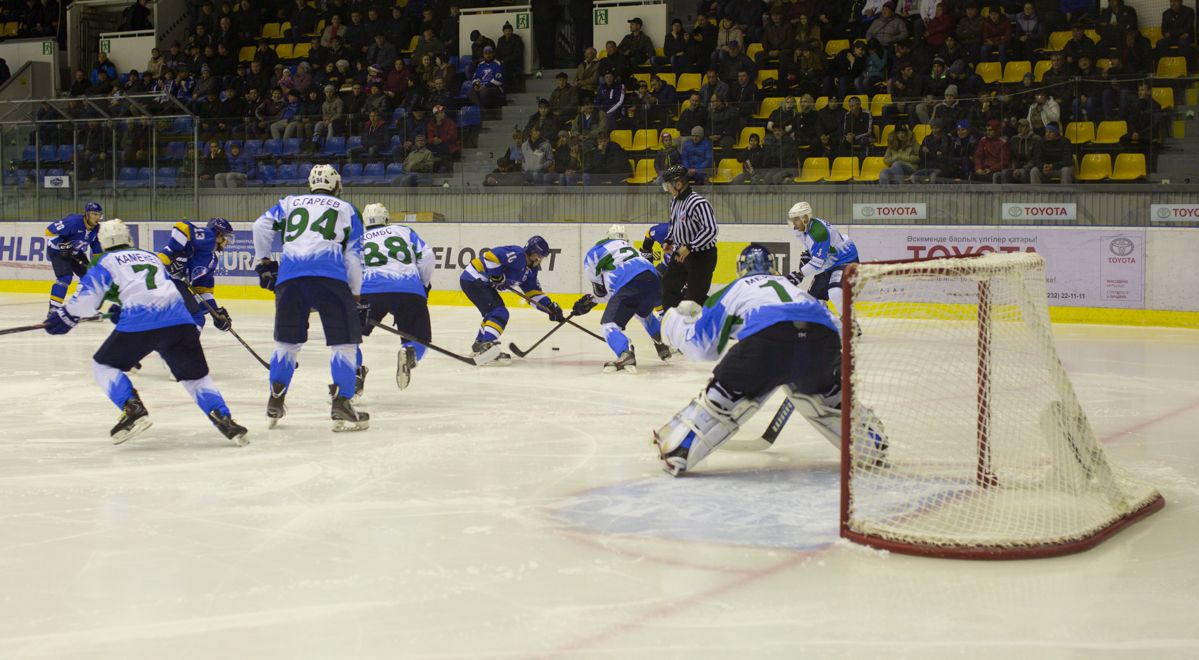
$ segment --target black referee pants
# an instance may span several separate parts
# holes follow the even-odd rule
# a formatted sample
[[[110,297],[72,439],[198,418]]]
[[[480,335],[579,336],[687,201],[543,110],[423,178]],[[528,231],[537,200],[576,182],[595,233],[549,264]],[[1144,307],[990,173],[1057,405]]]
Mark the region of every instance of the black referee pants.
[[[662,278],[662,304],[664,309],[674,308],[684,299],[694,301],[702,305],[707,299],[717,261],[717,248],[714,246],[707,250],[691,252],[682,263],[676,258],[671,262]]]

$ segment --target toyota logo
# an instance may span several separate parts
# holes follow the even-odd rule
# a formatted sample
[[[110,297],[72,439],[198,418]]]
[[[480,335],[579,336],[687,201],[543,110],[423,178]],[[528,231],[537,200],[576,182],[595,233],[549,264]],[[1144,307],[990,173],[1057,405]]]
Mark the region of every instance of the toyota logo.
[[[1164,219],[1168,219],[1171,214],[1169,207],[1163,206],[1158,209],[1156,214],[1158,218]]]
[[[876,211],[873,206],[866,206],[862,208],[861,213],[863,217],[871,217],[875,215]]]
[[[1135,250],[1135,243],[1129,238],[1120,237],[1112,240],[1109,244],[1109,249],[1111,253],[1122,258],[1129,255]]]
[[[1017,218],[1023,216],[1023,208],[1019,206],[1011,206],[1008,211],[1008,215],[1013,218]]]

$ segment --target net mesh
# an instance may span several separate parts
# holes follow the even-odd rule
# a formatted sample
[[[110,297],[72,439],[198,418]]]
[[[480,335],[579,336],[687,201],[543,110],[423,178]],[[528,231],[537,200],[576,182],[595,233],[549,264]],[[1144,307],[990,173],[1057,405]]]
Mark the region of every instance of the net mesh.
[[[896,544],[941,548],[1002,549],[1067,544],[1095,536],[1160,498],[1153,488],[1109,463],[1084,414],[1055,350],[1048,317],[1043,260],[1036,254],[994,254],[981,257],[891,264],[860,264],[851,279],[853,332],[850,339],[851,435],[845,527],[850,532]]]

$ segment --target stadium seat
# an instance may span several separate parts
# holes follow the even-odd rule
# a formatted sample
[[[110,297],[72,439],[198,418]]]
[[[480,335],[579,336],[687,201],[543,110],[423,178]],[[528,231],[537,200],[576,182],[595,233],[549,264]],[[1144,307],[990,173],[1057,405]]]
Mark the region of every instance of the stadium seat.
[[[868,111],[870,107],[870,99],[868,95],[864,94],[851,94],[845,96],[841,103],[843,103],[842,108],[848,111],[848,102],[850,98],[858,98],[863,109]],[[826,107],[828,103],[826,99]]]
[[[761,89],[766,81],[771,80],[777,80],[779,76],[778,69],[763,69],[758,71],[757,77],[755,82],[759,89]]]
[[[288,60],[293,58],[293,45],[289,43],[274,45],[275,51],[280,60]]]
[[[481,112],[479,106],[475,105],[464,106],[460,111],[459,118],[459,127],[476,126],[481,126]]]
[[[1079,181],[1101,181],[1112,175],[1112,163],[1110,154],[1103,153],[1101,154],[1085,154],[1082,159],[1080,171],[1076,177]]]
[[[1174,99],[1174,92],[1173,88],[1167,87],[1152,87],[1152,98],[1157,101],[1163,110],[1171,109],[1175,106]]]
[[[172,141],[167,144],[162,159],[169,162],[175,162],[180,161],[186,156],[186,143],[179,141]]]
[[[235,144],[239,146],[239,149],[242,145],[242,140],[231,139],[230,140],[226,140],[222,147],[227,154],[230,151],[232,146]]]
[[[860,174],[860,165],[858,157],[837,157],[833,162],[829,174],[824,180],[832,182],[845,182],[849,181]]]
[[[0,29],[0,37],[15,37],[18,35],[20,27],[20,23],[16,21],[11,21],[4,23]]]
[[[385,165],[380,162],[366,164],[362,171],[362,176],[366,183],[371,184],[385,183],[386,179]]]
[[[143,167],[138,169],[137,176],[137,181],[136,183],[137,187],[146,187],[150,186],[152,181],[154,172],[151,167]]]
[[[1143,179],[1147,176],[1147,168],[1145,155],[1140,153],[1121,153],[1117,155],[1112,173],[1109,179],[1117,181],[1131,181]]]
[[[262,26],[260,36],[266,39],[278,39],[282,38],[282,27],[280,23],[267,23]]]
[[[1095,140],[1095,125],[1091,122],[1072,122],[1066,125],[1065,136],[1072,144],[1085,144]]]
[[[358,163],[348,163],[340,169],[340,173],[344,181],[348,183],[355,184],[365,183],[363,173],[363,165]]]
[[[1072,37],[1073,36],[1070,30],[1052,32],[1049,36],[1047,44],[1047,50],[1055,52],[1062,50]]]
[[[156,186],[163,187],[174,187],[178,185],[177,176],[178,168],[170,167],[159,167],[156,182]]]
[[[315,31],[306,36],[321,36],[326,25],[326,20],[322,18],[316,23]]]
[[[1052,61],[1047,59],[1045,60],[1041,60],[1036,63],[1034,67],[1034,78],[1036,82],[1041,82],[1048,71],[1052,68]]]
[[[46,171],[47,176],[64,176],[66,173],[64,169],[60,168],[51,168]]]
[[[645,82],[648,86],[652,73],[634,73],[633,75],[634,79],[640,82]]]
[[[656,178],[657,174],[653,159],[642,159],[637,162],[633,177],[626,179],[626,183],[635,184],[645,184],[653,182]]]
[[[880,128],[880,124],[874,124],[874,131],[876,136],[872,146],[883,148],[887,146],[888,140],[895,129],[895,125],[891,124],[885,125]]]
[[[283,144],[281,139],[268,139],[263,141],[262,156],[268,156],[281,157],[283,153]]]
[[[756,56],[764,50],[761,43],[756,42],[748,45],[745,52],[745,56],[751,61],[757,62]]]
[[[279,178],[275,165],[265,164],[258,167],[258,178],[268,185],[275,185],[279,183]]]
[[[253,46],[244,46],[239,49],[238,54],[239,62],[249,62],[253,61],[254,55],[256,48]]]
[[[311,43],[298,43],[293,45],[292,57],[295,59],[307,59],[311,51]]]
[[[278,167],[277,179],[277,183],[289,185],[300,181],[297,172],[297,165],[293,163],[288,163]]]
[[[172,124],[172,132],[179,134],[187,134],[192,133],[193,125],[193,120],[189,117],[177,117]]]
[[[285,138],[283,141],[283,156],[298,156],[300,152],[301,142],[301,138]]]
[[[345,152],[348,153],[351,149],[358,148],[362,147],[362,136],[351,136],[345,139]]]
[[[893,103],[892,94],[880,93],[874,95],[871,99],[869,110],[873,117],[882,117],[884,108]]]
[[[980,76],[985,84],[993,84],[999,81],[1002,77],[1002,65],[998,62],[980,62],[975,67],[975,73]]]
[[[57,161],[57,154],[58,150],[57,145],[45,144],[40,147],[39,157],[43,165],[47,163]]]
[[[1163,35],[1160,25],[1153,27],[1140,27],[1140,33],[1148,39],[1152,48],[1156,48],[1158,41],[1160,41]]]
[[[640,151],[656,149],[660,148],[658,133],[655,129],[642,129],[637,131],[633,134],[632,143],[632,151]]]
[[[392,162],[387,165],[385,171],[385,179],[388,180],[401,175],[404,173],[403,164],[399,162]]]
[[[1032,71],[1032,64],[1028,61],[1008,61],[1004,67],[1001,82],[1005,84],[1018,84],[1022,83],[1024,75]]]
[[[1126,121],[1104,121],[1099,123],[1094,141],[1094,144],[1110,145],[1119,143],[1121,139],[1129,132]]]
[[[1187,66],[1186,59],[1182,57],[1163,57],[1157,61],[1156,76],[1160,78],[1179,78],[1187,76]]]
[[[801,174],[793,179],[797,183],[815,183],[823,181],[830,173],[830,166],[828,158],[820,157],[809,157],[804,160]]]
[[[927,124],[919,124],[914,127],[913,132],[914,137],[917,143],[921,145],[924,140],[931,132],[931,126]]]
[[[33,162],[37,160],[38,156],[38,148],[34,145],[26,145],[22,150],[22,161],[29,162]]]
[[[841,52],[850,48],[850,41],[847,39],[831,39],[825,43],[825,50],[827,57],[832,58],[839,54]]]
[[[881,172],[886,166],[883,157],[871,156],[864,159],[862,163],[860,174],[854,177],[854,181],[861,182],[878,182]]]
[[[700,89],[702,82],[702,76],[698,73],[684,73],[679,75],[678,82],[676,89],[677,92],[688,92]]]
[[[758,112],[752,116],[757,119],[768,119],[775,110],[781,106],[784,99],[783,97],[766,97],[761,100]]]
[[[297,171],[298,183],[302,184],[306,184],[311,170],[315,164],[308,162],[304,163],[300,163],[297,167]]]
[[[247,140],[243,146],[243,149],[246,155],[251,158],[257,158],[262,153],[263,149],[262,141],[254,139],[255,140]]]
[[[63,162],[68,162],[72,160],[74,149],[72,145],[68,144],[63,144],[58,147],[57,151],[56,160]]]
[[[750,135],[758,135],[760,144],[764,142],[765,134],[765,127],[746,127],[741,130],[738,141],[733,146],[734,149],[743,149],[748,148]]]
[[[1095,68],[1101,71],[1103,71],[1111,67],[1112,62],[1110,58],[1098,58],[1095,62]]]
[[[459,59],[456,68],[457,72],[465,75],[473,62],[473,57],[470,55],[462,55]]]
[[[420,41],[420,35],[413,35],[409,43],[407,48],[402,51],[404,53],[410,53],[414,52],[416,48]]]
[[[731,158],[726,158],[720,160],[717,166],[717,170],[715,175],[709,179],[709,183],[720,184],[730,183],[735,177],[743,172],[743,168],[742,163],[735,159]]]
[[[632,130],[612,130],[609,137],[612,142],[620,146],[627,151],[632,149]]]
[[[658,143],[654,148],[658,150],[662,149],[660,141],[662,133],[669,133],[672,137],[672,142],[677,148],[680,144],[681,135],[680,132],[677,128],[670,127],[672,128],[665,128],[660,131],[657,139]]]
[[[675,88],[677,82],[677,78],[676,74],[672,73],[661,72],[657,74],[659,78],[663,80],[663,82]]]

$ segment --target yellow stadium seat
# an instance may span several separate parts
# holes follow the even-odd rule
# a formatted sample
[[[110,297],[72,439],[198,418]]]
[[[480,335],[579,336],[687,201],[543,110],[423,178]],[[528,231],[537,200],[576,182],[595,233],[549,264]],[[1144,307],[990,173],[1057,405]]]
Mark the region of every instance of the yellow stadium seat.
[[[1187,66],[1186,59],[1182,57],[1164,57],[1158,60],[1156,71],[1157,78],[1178,78],[1187,76]]]
[[[644,184],[653,182],[656,178],[657,174],[653,159],[641,159],[636,164],[634,176],[626,180],[627,183],[634,184]]]
[[[1032,64],[1028,61],[1009,61],[1004,67],[1001,82],[1007,84],[1018,84],[1022,83],[1024,75],[1032,71]]]
[[[1162,38],[1163,34],[1160,26],[1155,27],[1141,27],[1139,32],[1149,40],[1151,47],[1156,48],[1158,42]]]
[[[1047,50],[1052,51],[1061,51],[1072,37],[1072,31],[1055,31],[1050,34],[1047,45]]]
[[[679,112],[673,117],[677,120],[681,115],[684,112],[690,107],[690,98],[682,100],[679,107]]]
[[[644,82],[648,85],[652,74],[648,73],[634,73],[633,76],[636,80],[640,82]]]
[[[1034,67],[1034,77],[1036,82],[1041,82],[1046,74],[1052,67],[1052,62],[1049,60],[1039,60]]]
[[[664,49],[660,47],[658,47],[654,49],[655,51],[655,55],[660,56],[664,56]]]
[[[738,160],[730,158],[726,158],[719,161],[716,174],[708,182],[718,184],[730,183],[735,177],[743,172],[743,166]]]
[[[1152,90],[1152,98],[1157,101],[1163,110],[1174,108],[1174,95],[1173,88],[1167,87],[1154,87]]]
[[[254,55],[256,48],[253,46],[244,46],[239,49],[238,55],[240,62],[249,62],[253,61]]]
[[[601,60],[606,58],[608,54],[606,49],[599,49],[598,52],[597,56],[597,60]]]
[[[813,109],[817,111],[827,108],[830,100],[828,96],[821,96],[816,98]]]
[[[681,92],[687,92],[699,90],[703,82],[701,74],[695,73],[684,73],[679,75],[678,82],[676,86],[676,91]]]
[[[849,107],[849,100],[852,98],[857,98],[860,102],[863,109],[868,111],[870,106],[870,100],[868,95],[862,94],[858,94],[846,95],[842,100],[842,108],[848,111]]]
[[[1130,181],[1142,179],[1147,176],[1147,169],[1145,155],[1140,153],[1119,153],[1116,158],[1114,167],[1110,179],[1121,181]]]
[[[836,56],[841,52],[850,48],[850,41],[846,39],[837,39],[833,40],[829,40],[825,45],[826,55],[831,58]]]
[[[681,134],[679,130],[675,128],[666,128],[659,132],[657,139],[656,137],[654,149],[658,150],[662,149],[660,139],[662,133],[669,133],[672,137],[672,144],[677,148],[679,147]]]
[[[610,134],[610,140],[626,150],[632,150],[632,130],[613,130]]]
[[[872,116],[877,117],[881,117],[883,114],[883,109],[887,106],[893,104],[892,95],[884,93],[880,93],[874,95],[871,99],[869,109]]]
[[[325,19],[320,19],[317,24],[314,32],[309,34],[308,36],[318,36],[322,34],[325,27],[326,27],[326,23]]]
[[[1084,144],[1093,141],[1095,137],[1095,125],[1091,122],[1072,122],[1066,125],[1065,136],[1072,144]]]
[[[834,182],[845,182],[849,181],[860,174],[860,165],[858,157],[837,157],[833,162],[829,174],[824,180]]]
[[[895,129],[894,124],[889,124],[880,128],[878,124],[874,125],[875,138],[873,146],[878,147],[886,147],[888,139]]]
[[[779,75],[778,70],[776,69],[763,69],[758,72],[756,80],[756,84],[760,89],[767,80],[777,80]]]
[[[1104,121],[1099,123],[1094,141],[1095,144],[1118,144],[1121,138],[1127,134],[1128,130],[1126,121]]]
[[[274,49],[278,57],[282,60],[287,60],[293,58],[293,44],[279,44],[274,46]]]
[[[1099,58],[1095,60],[1095,65],[1098,70],[1103,71],[1111,67],[1112,62],[1110,58]]]
[[[1076,178],[1080,181],[1100,181],[1109,177],[1112,173],[1112,167],[1111,156],[1108,154],[1087,154],[1083,156],[1080,170]]]
[[[758,112],[752,116],[757,119],[768,119],[774,111],[780,107],[784,99],[783,97],[767,97],[762,100]]]
[[[11,21],[4,24],[0,30],[0,37],[16,37],[19,32],[20,23],[15,21]]]
[[[734,149],[746,149],[749,145],[749,140],[750,136],[756,134],[759,138],[759,143],[763,143],[765,136],[765,127],[744,127],[741,131],[738,141],[733,146]]]
[[[405,52],[410,53],[414,51],[419,44],[420,40],[420,35],[414,35],[410,41],[408,47]]]
[[[801,175],[794,178],[795,183],[816,183],[821,182],[830,174],[830,166],[828,158],[820,157],[809,157],[804,160]]]
[[[1097,30],[1092,29],[1088,29],[1084,31],[1085,36],[1091,39],[1094,43],[1098,44],[1101,38]]]
[[[311,43],[296,43],[293,48],[293,57],[299,59],[307,59],[311,50]]]
[[[642,129],[636,131],[633,136],[632,143],[632,151],[641,151],[649,149],[656,149],[660,148],[657,131],[653,129]]]
[[[1002,77],[1002,70],[1000,62],[979,62],[975,68],[975,73],[980,76],[985,84],[993,84],[999,81]]]
[[[861,173],[854,177],[854,181],[861,182],[878,182],[881,172],[886,166],[883,157],[872,156],[864,159],[861,169]]]
[[[677,79],[676,74],[672,73],[667,73],[663,72],[657,74],[658,76],[664,83],[673,87],[676,85]]]
[[[924,140],[931,132],[931,126],[927,124],[917,124],[913,130],[914,138],[918,144],[922,144]]]
[[[290,22],[284,21],[280,27],[280,38],[286,37],[291,30],[293,26]]]
[[[756,58],[757,54],[763,51],[763,47],[761,43],[755,43],[757,42],[749,44],[747,48],[745,54],[750,60],[756,62]]]
[[[261,29],[261,37],[267,39],[277,39],[282,38],[282,27],[280,23],[265,23]]]

